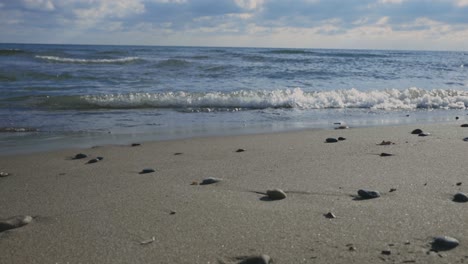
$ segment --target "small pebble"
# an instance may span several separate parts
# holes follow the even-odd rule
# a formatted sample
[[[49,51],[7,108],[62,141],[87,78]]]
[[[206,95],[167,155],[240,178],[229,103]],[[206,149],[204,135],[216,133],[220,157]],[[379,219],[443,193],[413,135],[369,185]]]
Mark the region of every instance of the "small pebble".
[[[356,247],[352,246],[349,246],[348,249],[350,251],[356,251]]]
[[[412,131],[411,134],[418,134],[418,135],[424,132],[420,129],[416,129]]]
[[[105,159],[102,157],[96,157],[97,161],[98,159],[99,161]]]
[[[468,141],[468,137],[467,137],[462,140],[464,141]]]
[[[461,127],[468,127],[468,124],[462,124]]]
[[[335,138],[327,138],[326,141],[326,143],[335,143],[339,141]]]
[[[337,217],[331,212],[326,213],[328,214],[324,214],[325,217],[331,219],[333,219]]]
[[[428,136],[432,135],[431,134],[427,132],[423,132],[418,135],[418,136],[423,137]]]
[[[11,217],[7,219],[1,220],[0,221],[0,232],[6,231],[7,230],[16,228],[21,227],[28,224],[32,222],[33,218],[33,217],[25,215],[19,215],[17,216]]]
[[[181,155],[184,154],[180,152],[177,152],[173,154],[177,156],[177,155]]]
[[[431,249],[434,251],[443,251],[452,249],[458,246],[459,245],[459,241],[457,239],[447,236],[441,236],[433,238],[432,247]]]
[[[172,215],[176,214],[176,211],[172,211],[171,210],[170,215]]]
[[[237,263],[239,264],[268,264],[273,263],[271,258],[267,255],[261,255],[259,256],[255,256],[243,257],[237,258],[241,261]]]
[[[343,141],[347,139],[343,137],[338,137],[338,141]]]
[[[468,197],[465,193],[459,192],[454,195],[453,200],[455,202],[461,202],[459,203],[464,202],[462,203],[467,202],[468,202]]]
[[[246,150],[241,148],[236,150],[237,153],[242,152],[244,152]]]
[[[217,183],[221,181],[221,179],[212,177],[207,177],[209,178],[203,179],[203,181],[199,184],[201,185],[205,185]]]
[[[383,255],[391,255],[391,251],[389,250],[382,250],[381,253]]]
[[[371,199],[380,197],[380,193],[377,191],[367,190],[361,189],[359,190],[358,191],[358,195],[363,199]]]
[[[141,144],[139,143],[132,143],[131,145],[132,147],[141,146]]]
[[[92,159],[87,162],[87,164],[89,164],[96,163],[100,161],[99,159],[95,158],[96,159]]]
[[[139,174],[145,174],[155,172],[155,170],[151,168],[146,168],[142,170]]]
[[[454,118],[457,120],[460,118],[457,116]]]
[[[393,145],[396,144],[390,141],[386,141],[384,140],[379,144],[376,145]]]
[[[9,173],[5,172],[0,172],[0,177],[6,177],[10,175]]]
[[[462,184],[462,182],[457,182],[456,184],[457,186],[461,186]]]
[[[395,154],[387,153],[381,153],[380,156],[383,157],[393,156]]]
[[[335,129],[346,129],[350,128],[346,125],[340,125],[340,126]]]
[[[398,189],[395,188],[392,188],[388,191],[390,192],[394,192]]]
[[[272,190],[267,190],[266,195],[267,193],[268,198],[272,200],[278,200],[285,199],[287,197],[285,192],[280,189],[274,189]]]
[[[80,154],[76,154],[74,157],[74,159],[82,159],[87,157],[87,155],[82,153],[78,153]]]

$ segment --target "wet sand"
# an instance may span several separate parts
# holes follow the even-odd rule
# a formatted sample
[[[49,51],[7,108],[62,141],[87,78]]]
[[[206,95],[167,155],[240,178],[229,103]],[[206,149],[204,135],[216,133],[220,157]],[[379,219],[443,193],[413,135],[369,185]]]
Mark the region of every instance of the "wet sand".
[[[462,140],[468,136],[468,129],[455,122],[450,124],[301,131],[275,134],[217,137],[143,143],[139,146],[106,146],[87,149],[74,149],[24,155],[3,156],[0,161],[0,170],[11,174],[0,178],[0,219],[19,215],[29,215],[35,217],[30,224],[0,232],[0,263],[239,263],[238,257],[267,254],[277,263],[458,263],[468,262],[468,203],[452,202],[454,193],[468,191],[468,174],[466,170],[468,143]],[[446,251],[430,251],[433,236],[449,235],[461,241],[459,247]],[[379,198],[363,200],[356,196],[359,189],[375,190],[381,194]],[[279,188],[287,194],[286,199],[272,200],[265,197],[266,191]],[[221,179],[219,183],[199,185],[208,176]],[[431,135],[423,137],[410,133],[418,127]],[[346,139],[333,143],[324,143],[329,137]],[[78,153],[88,154],[86,159],[72,159]],[[98,157],[104,157],[91,165],[86,162]],[[396,144],[377,145],[383,141],[389,141]],[[143,169],[154,169],[154,172],[142,173]],[[324,216],[330,212],[337,218]]]

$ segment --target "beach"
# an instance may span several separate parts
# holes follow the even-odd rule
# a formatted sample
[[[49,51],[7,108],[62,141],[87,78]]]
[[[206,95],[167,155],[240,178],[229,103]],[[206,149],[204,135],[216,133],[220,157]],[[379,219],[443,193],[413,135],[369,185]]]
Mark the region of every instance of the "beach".
[[[434,124],[372,127],[329,130],[308,130],[266,134],[208,137],[148,142],[134,142],[142,145],[110,145],[81,149],[58,150],[39,153],[1,156],[0,171],[11,174],[0,178],[0,218],[27,215],[34,217],[30,224],[0,232],[0,263],[261,263],[242,261],[242,257],[268,255],[277,263],[462,263],[468,260],[467,203],[452,202],[454,194],[465,191],[468,185],[467,173],[463,168],[466,161],[468,128],[461,127],[460,122]],[[451,250],[431,250],[431,243],[436,236],[449,236],[457,239],[461,245]],[[281,200],[267,199],[266,190],[282,189],[288,197]],[[381,197],[361,200],[357,193],[360,189],[379,191]],[[423,137],[411,133],[416,127],[431,134]],[[214,184],[199,184],[208,177],[222,179]],[[335,143],[326,143],[326,138],[345,138]],[[73,159],[77,153],[87,154],[85,159]],[[153,173],[141,173],[143,169],[154,169]],[[103,159],[91,164],[87,162],[98,157]]]

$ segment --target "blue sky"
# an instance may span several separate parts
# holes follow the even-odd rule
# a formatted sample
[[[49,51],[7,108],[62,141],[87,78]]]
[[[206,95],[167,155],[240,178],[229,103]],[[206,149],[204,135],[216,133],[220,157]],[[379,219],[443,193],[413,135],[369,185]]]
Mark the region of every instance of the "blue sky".
[[[276,0],[17,0],[0,0],[0,42],[79,44],[179,45],[188,46],[277,47],[308,48],[406,49],[429,50],[468,50],[468,0]]]

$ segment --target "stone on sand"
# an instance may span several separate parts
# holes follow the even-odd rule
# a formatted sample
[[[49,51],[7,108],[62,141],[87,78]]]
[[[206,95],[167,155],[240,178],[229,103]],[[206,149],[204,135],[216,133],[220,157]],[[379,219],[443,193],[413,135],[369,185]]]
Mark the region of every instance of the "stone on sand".
[[[222,179],[211,177],[210,177],[203,179],[203,181],[199,184],[201,185],[205,185],[217,183],[223,180],[220,180]]]
[[[155,172],[155,170],[151,168],[147,168],[143,169],[140,173],[141,174],[145,174]]]
[[[266,264],[273,263],[271,259],[268,255],[262,255],[258,256],[254,256],[242,257],[236,258],[239,260],[238,264]]]
[[[357,191],[360,198],[365,199],[372,199],[380,197],[380,193],[378,191],[374,191],[370,190],[361,189]]]
[[[335,138],[327,138],[326,141],[326,143],[335,143],[339,141]]]
[[[285,192],[283,190],[279,189],[274,189],[270,190],[267,190],[266,195],[267,193],[268,198],[272,200],[278,200],[285,199],[287,197]]]
[[[0,220],[0,232],[6,231],[7,230],[16,228],[21,227],[28,224],[32,222],[33,218],[33,217],[25,215],[17,215],[19,216],[15,216],[2,220]]]
[[[458,202],[464,202],[462,203],[468,202],[468,198],[467,194],[460,192],[459,192],[455,194],[453,198],[453,201]]]
[[[456,239],[452,237],[446,236],[437,236],[439,237],[435,237],[432,242],[432,248],[430,248],[434,251],[441,251],[450,250],[458,246],[459,245],[459,241]]]

